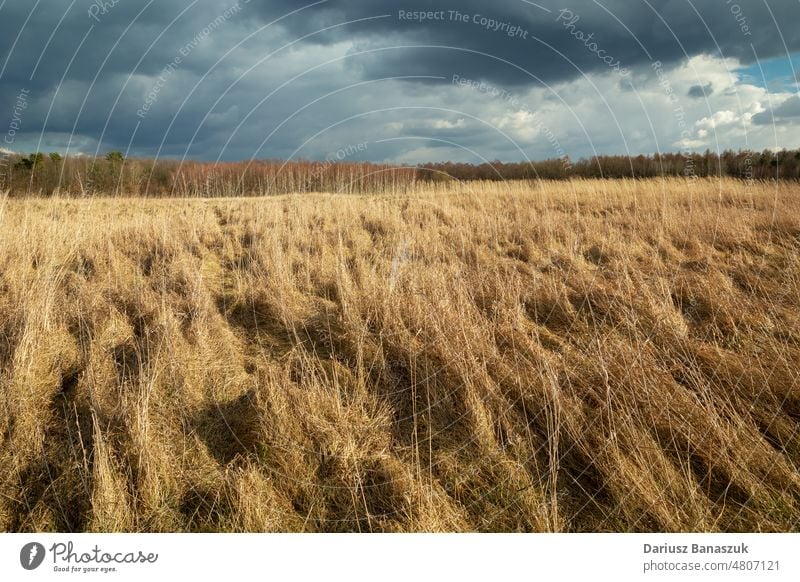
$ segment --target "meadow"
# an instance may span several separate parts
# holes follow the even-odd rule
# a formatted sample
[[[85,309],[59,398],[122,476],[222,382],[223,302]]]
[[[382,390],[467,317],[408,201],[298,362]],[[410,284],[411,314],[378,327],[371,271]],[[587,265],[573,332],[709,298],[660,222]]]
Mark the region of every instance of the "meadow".
[[[395,194],[305,194],[252,198],[0,198],[0,529],[7,531],[437,531],[799,531],[800,515],[800,187],[798,183],[671,179],[430,183]]]

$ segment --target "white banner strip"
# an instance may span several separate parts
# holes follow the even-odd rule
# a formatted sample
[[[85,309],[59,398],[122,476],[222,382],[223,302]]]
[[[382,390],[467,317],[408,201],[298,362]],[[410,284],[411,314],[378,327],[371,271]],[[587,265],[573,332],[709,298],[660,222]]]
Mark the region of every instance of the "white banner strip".
[[[243,534],[1,534],[0,539],[0,580],[97,580],[130,581],[172,579],[183,580],[196,575],[202,580],[244,580],[256,574],[258,580],[317,579],[328,581],[389,580],[563,580],[743,580],[800,581],[800,534],[438,534],[369,535],[365,534]]]

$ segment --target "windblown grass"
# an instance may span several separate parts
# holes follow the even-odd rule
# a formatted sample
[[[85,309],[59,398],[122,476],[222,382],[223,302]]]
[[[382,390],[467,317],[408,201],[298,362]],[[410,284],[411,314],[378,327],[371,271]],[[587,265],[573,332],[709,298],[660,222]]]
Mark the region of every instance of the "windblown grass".
[[[0,529],[17,531],[797,531],[800,508],[800,186],[786,183],[749,186],[740,182],[662,180],[645,182],[475,183],[399,196],[302,195],[263,199],[163,200],[6,200],[0,207]]]

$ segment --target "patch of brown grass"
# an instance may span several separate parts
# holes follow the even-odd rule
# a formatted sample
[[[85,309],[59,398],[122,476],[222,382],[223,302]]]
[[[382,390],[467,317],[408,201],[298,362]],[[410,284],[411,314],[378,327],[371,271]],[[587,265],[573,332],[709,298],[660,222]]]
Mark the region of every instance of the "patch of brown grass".
[[[14,531],[797,531],[800,512],[800,187],[785,183],[751,187],[739,182],[662,180],[646,182],[474,183],[403,196],[304,195],[264,199],[162,200],[5,200],[0,207],[0,529]]]

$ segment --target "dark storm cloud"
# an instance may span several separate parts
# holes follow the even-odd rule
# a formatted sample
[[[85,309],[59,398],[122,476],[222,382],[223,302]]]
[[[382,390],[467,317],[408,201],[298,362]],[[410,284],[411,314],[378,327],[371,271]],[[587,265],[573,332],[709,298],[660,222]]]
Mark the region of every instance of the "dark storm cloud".
[[[491,2],[484,0],[398,0],[377,2],[373,0],[331,0],[312,9],[313,16],[288,23],[295,34],[312,34],[310,42],[331,43],[356,33],[363,38],[363,49],[390,48],[363,59],[366,70],[376,75],[395,71],[446,75],[463,71],[507,85],[536,83],[527,72],[548,83],[573,78],[584,72],[604,71],[609,65],[596,55],[598,50],[629,68],[658,61],[668,64],[702,52],[737,58],[746,63],[769,57],[800,49],[800,30],[790,24],[800,15],[800,5],[772,0],[762,5],[714,0],[594,0],[544,0],[534,3],[518,0]],[[267,19],[297,6],[287,0],[252,0]],[[348,26],[314,34],[325,27],[356,20]],[[442,48],[398,48],[407,45],[435,45]],[[512,27],[520,30],[511,35]]]
[[[24,89],[30,95],[13,148],[30,151],[37,147],[109,150],[130,148],[133,154],[235,159],[246,157],[320,156],[344,144],[359,141],[387,121],[387,135],[400,123],[406,132],[430,132],[468,147],[494,147],[503,154],[502,140],[488,141],[492,132],[476,123],[444,127],[434,122],[445,115],[434,106],[460,108],[478,101],[462,91],[450,102],[453,75],[485,81],[514,94],[579,78],[586,72],[617,76],[623,91],[626,71],[646,71],[655,59],[667,66],[703,52],[749,61],[800,49],[800,30],[791,25],[800,14],[800,3],[771,1],[761,4],[706,0],[541,0],[535,3],[522,0],[369,1],[361,0],[298,1],[278,0],[108,0],[4,2],[0,11],[0,103],[7,103],[0,120],[10,119],[16,96]],[[321,99],[327,94],[360,82],[413,75],[414,79],[395,83],[387,81]],[[422,101],[435,109],[400,109],[378,115],[354,116],[372,108],[401,106]],[[616,137],[595,135],[598,143],[616,143]],[[319,98],[321,102],[292,117],[302,106]],[[383,154],[392,148],[385,144],[370,151]],[[407,147],[397,142],[395,155]],[[558,102],[553,93],[540,96]]]
[[[179,102],[224,51],[246,36],[248,28],[245,11],[247,0],[218,4],[203,0],[187,2],[156,0],[80,0],[72,4],[46,0],[39,3],[6,3],[0,13],[0,43],[4,67],[0,81],[0,99],[6,102],[23,89],[29,92],[31,102],[24,121],[26,130],[68,135],[73,132],[98,138],[102,135],[106,147],[125,148],[139,125],[134,142],[151,151],[164,137],[163,130],[177,111]],[[161,107],[143,122],[136,114],[144,103],[146,94],[156,88],[160,93]],[[190,122],[174,125],[170,144],[190,136],[196,126]],[[216,79],[225,88],[230,81],[211,75],[198,92],[199,96],[220,94],[220,86],[209,87]],[[202,110],[195,101],[181,112],[186,118]],[[159,74],[165,78],[164,86],[157,87]],[[163,76],[164,69],[171,64],[172,68]],[[222,18],[233,7],[230,17]]]
[[[72,5],[54,0],[44,0],[38,4],[31,2],[7,2],[0,13],[0,51],[5,65],[1,79],[4,84],[13,82],[22,83],[35,87],[51,85],[60,79],[72,61],[67,74],[67,79],[91,81],[99,71],[103,77],[116,72],[130,72],[143,57],[138,70],[144,73],[157,71],[161,54],[178,47],[181,29],[197,25],[191,19],[198,16],[198,10],[188,10],[183,18],[170,27],[170,23],[187,5],[177,2],[119,1],[105,13],[92,18],[87,10],[96,3],[85,0],[79,0]]]

